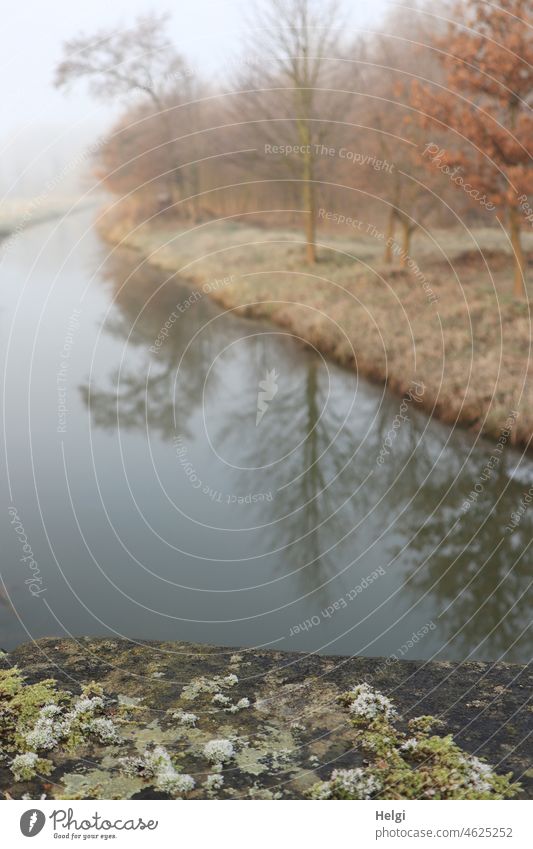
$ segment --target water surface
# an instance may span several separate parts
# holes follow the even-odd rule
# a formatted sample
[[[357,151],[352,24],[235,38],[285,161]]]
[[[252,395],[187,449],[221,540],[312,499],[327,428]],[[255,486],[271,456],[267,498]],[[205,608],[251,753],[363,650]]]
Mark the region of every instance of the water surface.
[[[85,213],[60,224],[44,224],[23,234],[1,261],[0,339],[4,381],[3,533],[0,645],[5,649],[31,638],[89,634],[339,653],[424,658],[529,660],[530,576],[533,510],[526,512],[512,535],[504,531],[533,479],[532,462],[507,447],[466,513],[462,508],[496,446],[428,419],[412,400],[382,465],[377,461],[403,400],[328,362],[287,331],[224,314],[196,287],[145,266],[134,253],[112,251],[98,240]],[[277,388],[257,425],[258,391],[268,372]]]

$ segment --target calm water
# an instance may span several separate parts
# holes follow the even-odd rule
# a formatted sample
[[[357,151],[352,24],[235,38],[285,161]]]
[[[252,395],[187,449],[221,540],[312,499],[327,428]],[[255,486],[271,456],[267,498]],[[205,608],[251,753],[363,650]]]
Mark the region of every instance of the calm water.
[[[533,480],[533,463],[509,448],[467,513],[460,510],[496,446],[427,419],[412,402],[384,464],[376,462],[402,400],[330,364],[285,331],[220,313],[207,297],[190,297],[192,287],[142,265],[134,254],[109,253],[91,230],[87,213],[60,224],[44,224],[23,234],[1,261],[0,323],[4,419],[0,646],[8,648],[32,637],[89,634],[354,654],[450,659],[529,660],[530,585],[533,508],[510,536],[503,531]],[[271,370],[263,418],[256,425],[259,385]],[[165,338],[160,334],[173,310],[178,315]]]

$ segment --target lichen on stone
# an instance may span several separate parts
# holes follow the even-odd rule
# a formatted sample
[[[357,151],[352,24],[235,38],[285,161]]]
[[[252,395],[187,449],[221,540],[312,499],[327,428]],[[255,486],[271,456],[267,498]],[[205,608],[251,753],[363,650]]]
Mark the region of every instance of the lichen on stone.
[[[102,640],[82,638],[81,644],[70,640],[43,640],[43,652],[37,656],[34,645],[20,648],[0,664],[0,724],[4,795],[14,798],[107,799],[163,797],[224,799],[327,798],[425,799],[502,798],[516,794],[519,789],[477,755],[487,751],[493,763],[504,761],[528,784],[526,753],[519,745],[527,724],[518,710],[521,694],[511,685],[517,670],[484,668],[474,693],[487,703],[496,682],[508,685],[496,707],[491,708],[490,723],[514,714],[516,731],[509,725],[483,748],[488,726],[475,719],[458,746],[451,733],[463,728],[460,700],[480,670],[471,664],[453,666],[453,677],[443,692],[442,710],[448,710],[445,728],[432,714],[405,721],[400,714],[417,701],[430,714],[436,701],[432,695],[442,676],[442,664],[421,665],[408,675],[400,663],[382,671],[378,660],[355,658],[338,667],[334,661],[318,657],[295,658],[294,664],[286,664],[283,653],[256,649],[245,654],[254,693],[236,678],[223,650],[165,643],[165,680],[151,679],[150,672],[164,667],[153,663],[153,644],[133,646],[118,640],[113,666],[107,662]],[[31,748],[30,743],[49,743],[51,736],[58,742],[51,748]],[[67,684],[59,685],[50,677],[57,668]],[[224,697],[224,704],[211,703],[216,693]],[[183,691],[171,682],[188,682]],[[220,740],[232,748],[220,750]],[[194,695],[194,706],[184,695]]]
[[[221,790],[224,784],[224,780],[223,776],[218,773],[213,773],[206,776],[205,787],[209,795],[214,795],[217,791]]]
[[[41,758],[34,752],[28,752],[14,757],[10,767],[14,775],[16,781],[28,781],[38,774],[47,775],[52,771],[53,765],[51,761]]]
[[[152,784],[155,788],[176,798],[180,798],[193,790],[195,786],[195,781],[191,775],[182,773],[176,768],[168,751],[163,746],[157,746],[150,750],[145,751],[141,757],[135,758],[124,758],[121,762],[122,772],[131,777],[140,777]]]
[[[346,696],[350,713],[354,716],[369,720],[375,720],[381,717],[385,719],[391,719],[396,715],[396,711],[391,701],[381,693],[371,687],[366,682],[353,687]]]
[[[3,759],[8,761],[16,781],[28,781],[38,775],[45,776],[50,774],[54,766],[51,760],[40,757],[39,752],[51,752],[61,747],[65,750],[72,750],[89,738],[108,744],[119,742],[119,735],[112,720],[102,715],[105,706],[101,688],[93,684],[87,685],[78,698],[69,692],[58,689],[53,678],[27,685],[20,670],[14,667],[8,670],[0,670],[0,729],[2,740]]]
[[[373,758],[366,767],[349,770],[334,770],[328,780],[315,784],[308,795],[315,799],[500,799],[516,795],[520,785],[511,783],[511,775],[497,775],[489,764],[463,751],[450,736],[429,735],[431,728],[441,723],[433,716],[422,716],[412,719],[407,725],[410,736],[406,735],[398,726],[400,718],[391,700],[365,682],[340,695],[339,700],[347,709],[351,721],[356,730],[355,745],[366,755]]]
[[[319,800],[332,799],[356,799],[360,800],[369,799],[375,796],[381,788],[379,781],[376,776],[359,767],[348,770],[333,770],[329,781],[317,783],[310,792],[311,798]]]
[[[233,743],[227,739],[212,739],[204,746],[203,753],[207,760],[216,764],[222,764],[234,758],[235,750]]]
[[[178,721],[181,725],[191,727],[195,727],[198,720],[198,716],[191,712],[187,712],[180,710],[176,711],[169,711],[172,718]]]
[[[213,704],[225,707],[231,704],[231,700],[225,695],[219,692],[213,696],[212,701]]]
[[[203,694],[219,694],[221,690],[233,687],[238,683],[238,678],[235,674],[231,673],[224,676],[215,676],[211,678],[204,676],[195,677],[182,689],[181,696],[184,700],[190,701],[194,700]]]
[[[243,697],[238,701],[230,706],[227,710],[228,713],[236,713],[249,707],[250,707],[251,703],[247,697]]]

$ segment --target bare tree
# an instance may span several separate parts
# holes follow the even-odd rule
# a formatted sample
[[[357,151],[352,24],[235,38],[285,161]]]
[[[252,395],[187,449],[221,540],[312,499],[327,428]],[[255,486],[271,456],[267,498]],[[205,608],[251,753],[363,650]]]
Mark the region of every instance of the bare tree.
[[[364,70],[363,86],[368,98],[366,104],[359,107],[359,114],[369,128],[363,139],[369,150],[375,149],[380,158],[394,163],[383,184],[383,197],[386,203],[384,262],[391,263],[395,254],[395,230],[398,223],[400,230],[400,263],[406,267],[411,249],[412,237],[421,222],[427,223],[429,215],[437,215],[439,200],[449,187],[449,183],[438,172],[432,176],[433,194],[424,187],[427,171],[421,155],[426,137],[413,119],[410,104],[411,80],[419,76],[439,82],[442,77],[438,60],[428,45],[430,34],[426,17],[413,8],[407,17],[404,9],[392,9],[386,16],[380,30],[372,37],[365,37],[361,60]],[[381,189],[381,185],[371,173],[366,179],[367,185],[371,181]],[[357,56],[362,49],[357,41],[351,51]],[[431,28],[439,26],[432,19]]]
[[[135,91],[146,94],[160,111],[164,109],[164,93],[179,76],[186,75],[186,65],[164,33],[168,15],[156,15],[140,16],[130,29],[100,30],[90,36],[80,35],[64,43],[64,59],[56,69],[55,86],[62,87],[80,79],[86,79],[93,94],[97,97],[106,100],[126,96]]]
[[[164,131],[163,150],[163,169],[168,172],[171,187],[180,183],[180,173],[173,170],[175,165],[172,148],[173,134],[171,116],[166,100],[169,93],[175,90],[177,81],[186,81],[188,75],[187,66],[165,33],[168,14],[140,16],[130,29],[101,30],[89,36],[82,34],[64,43],[64,59],[57,67],[54,84],[61,89],[81,80],[87,80],[92,95],[103,100],[126,99],[136,93],[153,104]]]
[[[251,93],[255,90],[258,113],[271,118],[262,128],[262,133],[270,136],[290,126],[293,130],[292,140],[296,149],[294,157],[285,159],[294,166],[293,172],[300,185],[300,193],[305,216],[306,256],[308,263],[316,262],[316,172],[317,147],[324,143],[328,125],[327,105],[332,101],[321,89],[326,88],[331,71],[330,59],[337,57],[340,22],[339,10],[336,0],[320,4],[311,0],[267,0],[258,9],[250,32],[248,50],[258,58],[248,63],[246,80]]]

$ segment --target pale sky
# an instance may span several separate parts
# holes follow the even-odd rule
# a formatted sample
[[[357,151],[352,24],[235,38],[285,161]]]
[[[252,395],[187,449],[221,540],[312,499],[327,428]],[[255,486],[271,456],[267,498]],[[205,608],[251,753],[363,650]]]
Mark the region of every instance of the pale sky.
[[[113,109],[89,97],[81,84],[69,94],[54,89],[52,83],[55,66],[62,56],[62,45],[65,40],[81,32],[93,33],[96,29],[130,25],[140,13],[169,11],[172,17],[169,29],[177,47],[191,66],[208,76],[230,63],[234,64],[242,51],[243,14],[249,15],[252,3],[248,0],[20,0],[16,2],[2,0],[2,24],[0,28],[0,89],[2,108],[0,123],[0,193],[6,191],[13,178],[19,181],[20,193],[32,192],[34,180],[29,169],[24,178],[20,176],[33,156],[37,156],[47,180],[77,145],[82,148],[108,126],[113,117]],[[354,34],[361,28],[372,28],[379,21],[390,0],[345,0],[345,9],[349,14]]]

